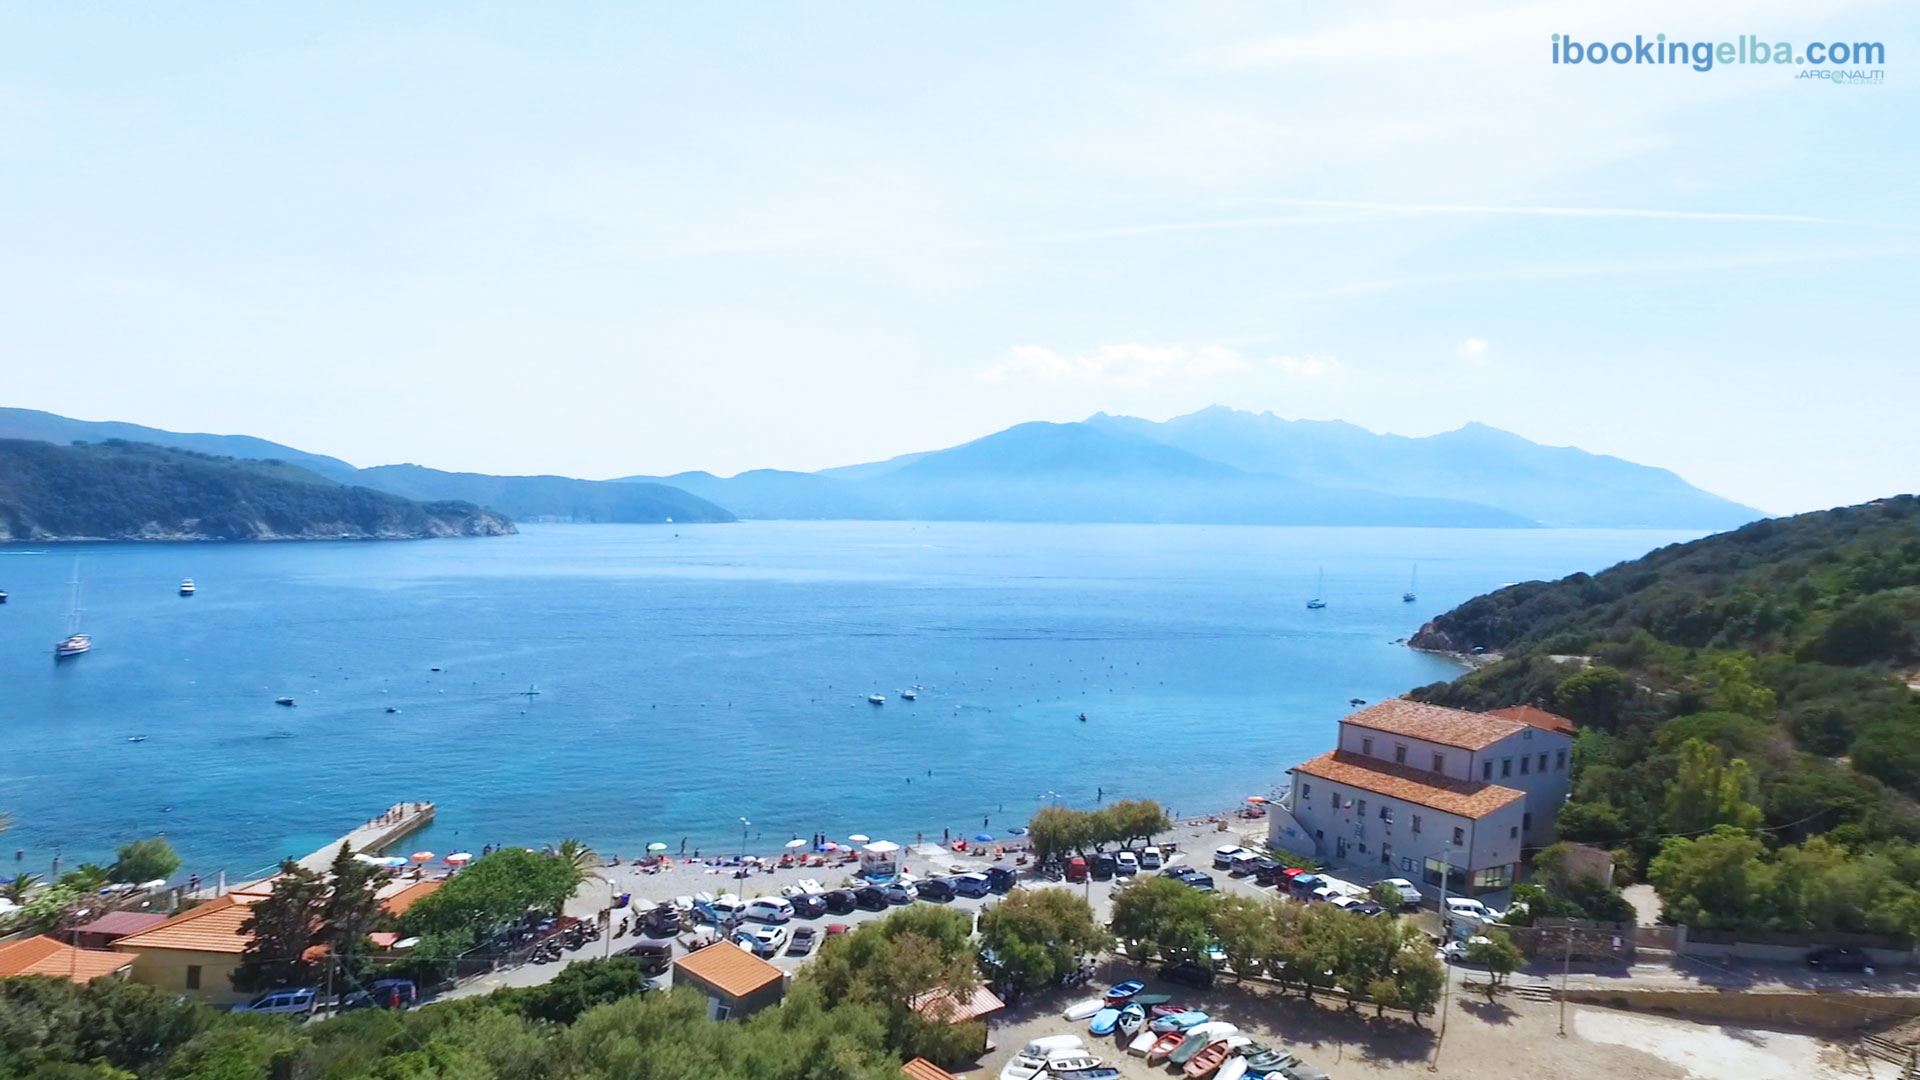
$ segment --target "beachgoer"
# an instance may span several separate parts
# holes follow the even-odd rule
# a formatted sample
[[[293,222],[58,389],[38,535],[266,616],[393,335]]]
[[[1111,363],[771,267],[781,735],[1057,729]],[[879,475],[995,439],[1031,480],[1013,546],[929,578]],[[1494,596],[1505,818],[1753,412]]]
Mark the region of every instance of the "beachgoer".
[[[943,844],[950,843],[951,839],[950,828],[943,828]]]

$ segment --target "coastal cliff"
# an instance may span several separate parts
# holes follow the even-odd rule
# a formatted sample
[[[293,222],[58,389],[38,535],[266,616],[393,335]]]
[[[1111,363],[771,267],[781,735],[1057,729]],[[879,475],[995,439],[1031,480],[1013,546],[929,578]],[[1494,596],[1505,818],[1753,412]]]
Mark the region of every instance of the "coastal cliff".
[[[67,446],[34,441],[0,439],[0,542],[107,540],[202,541],[357,539],[405,539],[506,535],[516,531],[510,518],[464,502],[418,502],[390,494],[342,484],[283,461],[233,459],[121,441]]]

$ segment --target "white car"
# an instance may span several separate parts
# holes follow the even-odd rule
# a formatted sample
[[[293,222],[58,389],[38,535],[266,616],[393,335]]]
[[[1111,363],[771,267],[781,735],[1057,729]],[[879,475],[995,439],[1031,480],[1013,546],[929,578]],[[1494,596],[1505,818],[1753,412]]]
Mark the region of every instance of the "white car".
[[[1400,878],[1389,878],[1377,883],[1385,886],[1388,895],[1397,895],[1402,905],[1417,907],[1423,902],[1423,896],[1417,887],[1408,879]]]
[[[1249,855],[1254,854],[1245,848],[1237,845],[1218,847],[1214,853],[1213,862],[1214,869],[1229,870],[1234,859],[1243,854]]]
[[[743,911],[743,916],[746,920],[764,923],[785,923],[793,918],[793,907],[787,899],[779,897],[761,897],[748,904]]]
[[[1159,869],[1163,864],[1163,856],[1161,850],[1156,846],[1148,846],[1140,852],[1140,864],[1142,869],[1147,870]]]
[[[1478,900],[1462,897],[1448,897],[1445,906],[1445,915],[1450,920],[1459,920],[1472,923],[1483,924],[1498,922],[1504,917],[1504,913],[1487,907]]]
[[[763,958],[770,958],[778,955],[788,942],[788,931],[782,926],[762,925],[741,930],[734,935],[733,942],[743,949]]]
[[[1116,852],[1114,873],[1118,876],[1129,876],[1137,874],[1141,867],[1140,861],[1133,852],[1124,850]]]
[[[1480,936],[1475,936],[1464,940],[1455,940],[1447,943],[1439,949],[1437,953],[1438,957],[1450,964],[1464,963],[1468,949],[1474,944],[1485,943],[1490,939]]]

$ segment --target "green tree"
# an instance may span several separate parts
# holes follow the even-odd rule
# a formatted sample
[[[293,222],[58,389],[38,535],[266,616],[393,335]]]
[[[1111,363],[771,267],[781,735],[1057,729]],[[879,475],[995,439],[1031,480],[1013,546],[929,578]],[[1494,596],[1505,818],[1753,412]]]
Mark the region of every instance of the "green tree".
[[[1422,1016],[1432,1012],[1441,995],[1447,975],[1444,967],[1428,947],[1422,947],[1411,940],[1397,958],[1393,976],[1396,986],[1395,1005],[1411,1013],[1415,1024],[1419,1024]]]
[[[163,835],[124,844],[117,851],[117,860],[111,871],[113,881],[137,883],[170,878],[181,866],[181,859]]]
[[[1153,837],[1171,828],[1171,822],[1166,812],[1156,800],[1121,800],[1110,805],[1106,809],[1114,839],[1127,846],[1143,841],[1150,842]]]
[[[51,930],[66,920],[70,912],[88,896],[73,884],[57,883],[40,889],[28,896],[21,910],[20,915],[27,928],[37,933]]]
[[[1735,827],[1722,826],[1699,838],[1673,837],[1666,840],[1649,866],[1649,878],[1661,898],[1666,916],[1674,922],[1707,929],[1757,927],[1765,924],[1769,897],[1774,888],[1773,867],[1764,860],[1765,848],[1761,841]]]
[[[308,951],[320,940],[329,890],[320,876],[291,860],[284,860],[267,897],[252,904],[240,930],[249,938],[240,964],[231,977],[235,989],[245,992],[281,987],[311,985],[314,969]]]
[[[1744,758],[1725,762],[1719,749],[1702,739],[1690,738],[1680,746],[1676,774],[1666,793],[1666,820],[1670,831],[1686,834],[1701,833],[1720,825],[1741,829],[1756,829],[1764,822],[1764,814],[1757,804],[1758,788],[1750,768]]]
[[[1207,946],[1212,927],[1212,916],[1217,899],[1216,894],[1199,892],[1174,879],[1158,876],[1138,879],[1114,895],[1110,926],[1115,936],[1125,945],[1128,955],[1141,963],[1157,955],[1167,960],[1196,959]]]
[[[490,938],[494,933],[529,912],[557,914],[579,884],[576,868],[560,859],[519,848],[503,848],[476,860],[439,889],[415,902],[401,917],[404,932],[424,938],[416,953],[438,957],[457,955]]]
[[[565,1025],[571,1024],[592,1008],[646,992],[650,985],[650,978],[638,959],[617,956],[568,964],[551,980],[539,986],[503,992],[517,1012],[529,1019]]]
[[[1717,711],[1738,713],[1761,719],[1770,718],[1775,710],[1776,696],[1773,690],[1761,685],[1755,680],[1752,658],[1742,655],[1728,655],[1719,658],[1713,663],[1712,676],[1711,707]]]
[[[379,899],[379,890],[391,881],[392,875],[386,868],[354,859],[348,845],[343,842],[331,867],[329,888],[320,916],[323,928],[319,938],[341,963],[346,974],[354,978],[364,977],[365,942],[369,934],[393,923]]]
[[[1075,892],[1059,889],[1022,889],[982,913],[979,922],[982,956],[991,974],[1029,992],[1055,985],[1062,976],[1076,969],[1082,957],[1104,951],[1111,943],[1111,935],[1098,923],[1090,906]]]
[[[1485,936],[1470,940],[1464,958],[1467,962],[1484,968],[1489,976],[1486,988],[1488,999],[1492,1001],[1498,988],[1512,972],[1518,969],[1524,958],[1505,933],[1489,929]]]
[[[977,1046],[980,1030],[977,1024],[950,1025],[921,1015],[911,1005],[919,995],[945,993],[958,998],[970,995],[978,984],[978,954],[971,940],[971,919],[963,912],[927,904],[898,910],[885,919],[865,924],[851,933],[828,938],[813,963],[804,968],[795,982],[817,989],[821,999],[839,1007],[846,1004],[873,1006],[886,1018],[887,1045],[903,1057],[921,1056],[950,1063],[964,1056],[969,1045]]]
[[[1263,964],[1277,951],[1280,926],[1271,909],[1278,899],[1258,899],[1238,894],[1221,895],[1212,907],[1211,930],[1237,979],[1259,972]]]
[[[1611,731],[1619,727],[1622,711],[1632,695],[1632,682],[1622,671],[1606,665],[1595,665],[1586,668],[1560,681],[1554,688],[1552,696],[1554,711],[1576,722],[1580,727]]]
[[[572,873],[576,887],[590,878],[601,865],[601,857],[590,847],[578,839],[568,838],[561,841],[556,849],[556,856]]]

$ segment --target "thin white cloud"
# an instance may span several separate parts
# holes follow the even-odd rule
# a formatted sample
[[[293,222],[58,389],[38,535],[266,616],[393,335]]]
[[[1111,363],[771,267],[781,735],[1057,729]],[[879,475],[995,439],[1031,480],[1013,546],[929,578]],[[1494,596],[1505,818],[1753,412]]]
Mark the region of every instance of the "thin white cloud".
[[[991,383],[1023,381],[1047,384],[1074,383],[1143,389],[1168,383],[1194,383],[1265,367],[1296,378],[1321,378],[1339,371],[1339,360],[1327,355],[1279,355],[1252,360],[1236,349],[1217,345],[1158,345],[1122,343],[1105,345],[1085,353],[1065,353],[1039,345],[1021,345],[1011,348],[1005,357],[982,372],[980,378]]]
[[[1479,338],[1468,338],[1458,343],[1455,348],[1456,355],[1464,359],[1470,359],[1483,356],[1488,348],[1488,342]]]
[[[1910,230],[1913,226],[1881,222],[1787,213],[1731,211],[1703,211],[1644,208],[1418,203],[1271,197],[1252,201],[1264,204],[1349,210],[1408,216],[1518,216],[1585,218],[1616,218],[1719,222],[1801,224]]]

